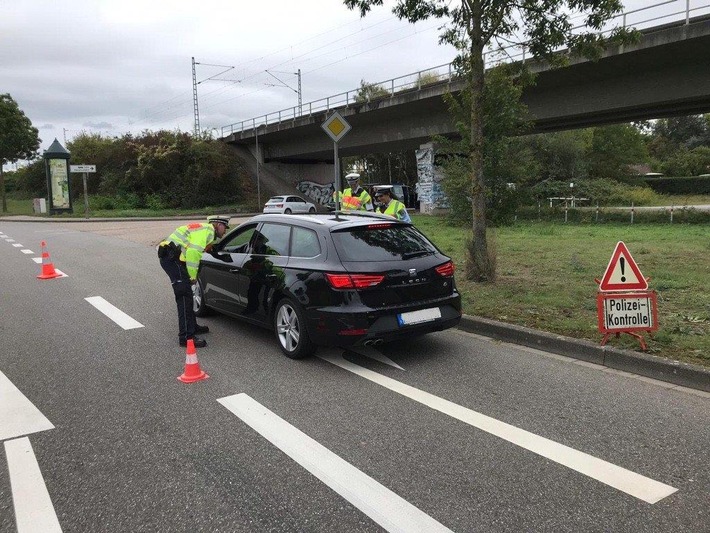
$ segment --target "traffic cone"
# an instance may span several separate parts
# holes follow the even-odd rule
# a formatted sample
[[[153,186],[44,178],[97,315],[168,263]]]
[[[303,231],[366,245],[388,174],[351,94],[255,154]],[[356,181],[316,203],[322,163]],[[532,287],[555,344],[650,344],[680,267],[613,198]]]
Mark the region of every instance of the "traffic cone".
[[[182,375],[177,378],[179,380],[185,383],[190,383],[206,379],[209,377],[205,372],[201,370],[197,357],[193,339],[188,339],[187,342],[185,367]]]
[[[46,241],[41,241],[42,257],[42,273],[36,277],[39,279],[50,279],[58,277],[61,277],[61,274],[56,271],[53,264],[50,259],[47,249]]]

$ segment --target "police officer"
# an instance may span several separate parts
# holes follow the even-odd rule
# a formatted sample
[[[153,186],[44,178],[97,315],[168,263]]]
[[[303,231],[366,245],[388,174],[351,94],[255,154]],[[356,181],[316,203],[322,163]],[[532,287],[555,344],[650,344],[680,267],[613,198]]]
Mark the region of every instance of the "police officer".
[[[194,313],[192,285],[196,282],[199,264],[202,254],[210,249],[214,241],[224,235],[229,226],[229,218],[221,216],[210,216],[206,223],[193,223],[178,227],[170,236],[159,244],[158,251],[161,266],[170,279],[174,292],[177,305],[179,328],[179,346],[186,346],[188,339],[193,339],[195,347],[205,347],[207,344],[205,340],[194,335],[198,333],[207,333],[210,329],[206,326],[197,325]]]
[[[345,189],[342,193],[337,193],[340,198],[341,209],[345,211],[350,210],[360,210],[373,211],[372,199],[367,190],[360,186],[359,182],[360,178],[360,174],[356,173],[350,173],[345,176],[345,179],[348,183],[349,187]],[[336,199],[335,193],[333,198]]]
[[[379,208],[379,212],[405,222],[411,222],[411,219],[404,204],[395,198],[390,186],[381,186],[375,192],[376,201],[380,204]]]

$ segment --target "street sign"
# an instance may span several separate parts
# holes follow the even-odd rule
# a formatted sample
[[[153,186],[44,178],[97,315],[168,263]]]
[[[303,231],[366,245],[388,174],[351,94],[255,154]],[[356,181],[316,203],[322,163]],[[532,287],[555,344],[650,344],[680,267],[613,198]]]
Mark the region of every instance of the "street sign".
[[[95,173],[96,171],[96,165],[70,165],[70,172],[73,173]]]
[[[641,292],[622,294],[598,293],[597,298],[598,322],[599,331],[605,334],[635,331],[654,331],[658,329],[656,292]]]
[[[347,121],[336,111],[322,124],[322,127],[335,143],[339,142],[346,134],[350,131],[351,127]]]
[[[639,269],[624,243],[620,240],[616,246],[610,260],[605,273],[599,286],[599,290],[604,292],[611,291],[648,290],[648,284],[646,279],[642,274]]]

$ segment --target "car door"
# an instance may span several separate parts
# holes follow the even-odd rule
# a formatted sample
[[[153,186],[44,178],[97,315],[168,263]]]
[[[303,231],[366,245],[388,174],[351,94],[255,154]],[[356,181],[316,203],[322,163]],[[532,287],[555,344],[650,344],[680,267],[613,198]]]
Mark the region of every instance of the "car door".
[[[200,277],[202,281],[205,301],[208,306],[228,314],[241,314],[248,303],[243,296],[244,290],[243,286],[249,281],[243,268],[248,256],[250,243],[257,227],[256,223],[240,227],[226,236],[214,248],[211,252],[204,254],[200,272]]]
[[[307,213],[307,205],[304,199],[296,196],[290,196],[289,200],[293,213]]]
[[[249,255],[243,265],[244,278],[244,285],[240,285],[241,299],[246,300],[246,306],[242,314],[255,321],[262,323],[270,323],[270,309],[275,291],[283,289],[285,280],[285,268],[288,262],[289,245],[291,226],[287,224],[266,222],[262,224],[252,236]]]

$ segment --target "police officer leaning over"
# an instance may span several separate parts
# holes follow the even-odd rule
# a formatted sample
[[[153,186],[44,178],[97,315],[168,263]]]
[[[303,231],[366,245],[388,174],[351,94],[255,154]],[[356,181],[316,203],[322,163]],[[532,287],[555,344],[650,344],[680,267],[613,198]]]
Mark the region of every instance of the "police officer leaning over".
[[[411,223],[411,219],[407,211],[405,204],[395,198],[392,190],[392,186],[379,186],[375,192],[375,198],[379,205],[378,212],[385,214],[402,221]]]
[[[191,285],[196,282],[199,264],[202,254],[210,249],[214,241],[222,237],[229,227],[229,218],[221,216],[210,216],[206,223],[192,223],[178,227],[170,236],[159,244],[158,251],[161,266],[170,279],[173,289],[177,306],[179,329],[179,346],[186,346],[188,339],[193,339],[195,347],[204,347],[208,344],[203,338],[195,337],[196,333],[207,333],[210,329],[206,326],[197,325],[193,305],[193,294]]]
[[[345,176],[345,179],[348,183],[349,187],[342,192],[337,194],[339,196],[342,210],[362,210],[373,211],[372,199],[367,190],[360,186],[359,182],[360,178],[360,174],[356,173],[350,173]],[[333,199],[337,201],[335,193]]]

